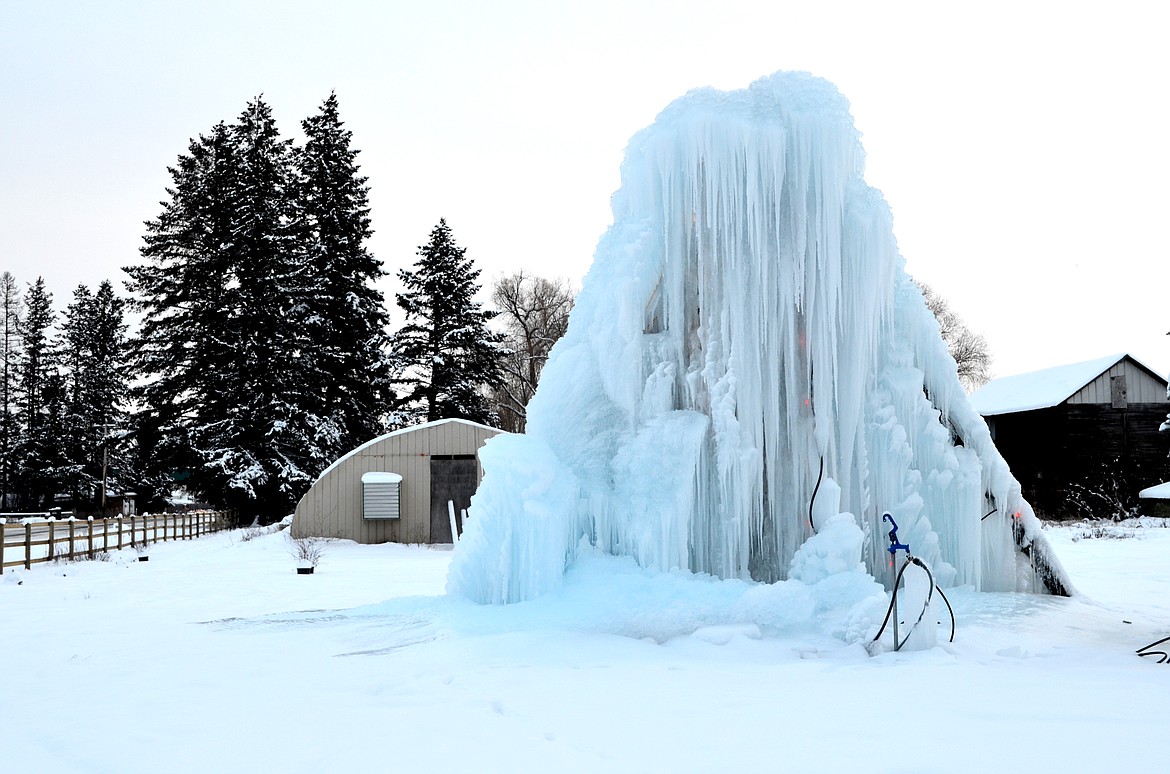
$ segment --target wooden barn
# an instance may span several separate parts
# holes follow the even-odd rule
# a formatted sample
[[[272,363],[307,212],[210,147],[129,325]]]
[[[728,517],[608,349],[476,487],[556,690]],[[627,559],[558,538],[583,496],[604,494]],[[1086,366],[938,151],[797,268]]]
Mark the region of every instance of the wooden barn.
[[[985,417],[995,442],[1037,513],[1045,518],[1067,518],[1087,515],[1077,502],[1090,502],[1097,513],[1109,509],[1105,502],[1088,492],[1096,492],[1134,504],[1140,490],[1167,479],[1170,468],[1170,432],[1158,431],[1170,410],[1165,379],[1126,353],[994,380],[970,395],[973,406]]]
[[[326,469],[299,502],[295,510],[292,537],[325,537],[350,539],[360,543],[400,542],[405,543],[452,543],[448,501],[453,502],[457,513],[468,507],[482,475],[477,452],[486,440],[502,431],[462,419],[445,419],[394,431],[374,439],[343,456]]]

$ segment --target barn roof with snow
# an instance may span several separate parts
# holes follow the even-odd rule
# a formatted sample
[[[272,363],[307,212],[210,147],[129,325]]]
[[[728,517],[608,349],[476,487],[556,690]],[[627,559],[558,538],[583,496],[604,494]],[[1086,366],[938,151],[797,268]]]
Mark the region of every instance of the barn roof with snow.
[[[1128,360],[1161,385],[1157,388],[1165,391],[1166,381],[1150,368],[1126,353],[1121,353],[1086,361],[995,379],[974,392],[970,397],[971,403],[980,414],[986,417],[1053,407],[1071,399],[1086,387],[1124,360]]]

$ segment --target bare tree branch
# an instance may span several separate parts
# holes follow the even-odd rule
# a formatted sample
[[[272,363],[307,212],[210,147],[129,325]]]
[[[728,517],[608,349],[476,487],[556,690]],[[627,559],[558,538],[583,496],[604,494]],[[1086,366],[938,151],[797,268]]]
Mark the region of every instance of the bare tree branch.
[[[967,390],[971,391],[981,386],[990,380],[991,355],[985,338],[969,329],[941,296],[926,284],[915,280],[915,284],[919,287],[928,308],[933,314],[938,322],[942,337],[956,363],[960,381]]]
[[[498,313],[496,321],[502,324],[506,345],[512,352],[503,362],[503,383],[492,392],[503,429],[514,432],[523,432],[526,421],[526,406],[534,393],[542,370],[552,347],[566,332],[575,294],[567,279],[550,280],[520,272],[498,278],[493,284],[491,300]]]

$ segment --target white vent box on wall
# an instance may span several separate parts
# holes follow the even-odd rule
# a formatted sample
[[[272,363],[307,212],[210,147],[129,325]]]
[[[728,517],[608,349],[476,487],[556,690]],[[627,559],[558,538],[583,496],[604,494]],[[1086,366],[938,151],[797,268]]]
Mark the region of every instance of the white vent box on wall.
[[[367,472],[361,476],[362,498],[362,511],[364,519],[400,519],[400,486],[403,479],[401,475],[390,472]]]

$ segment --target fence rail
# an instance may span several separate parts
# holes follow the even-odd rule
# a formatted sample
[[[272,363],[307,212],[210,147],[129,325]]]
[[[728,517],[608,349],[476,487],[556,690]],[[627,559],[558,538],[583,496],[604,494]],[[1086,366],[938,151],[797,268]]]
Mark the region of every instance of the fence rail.
[[[10,566],[31,569],[32,565],[57,559],[74,560],[80,558],[95,559],[99,554],[128,547],[144,546],[161,541],[190,539],[229,528],[232,522],[227,511],[194,511],[185,513],[150,515],[107,519],[26,521],[20,524],[0,524],[0,575]]]

